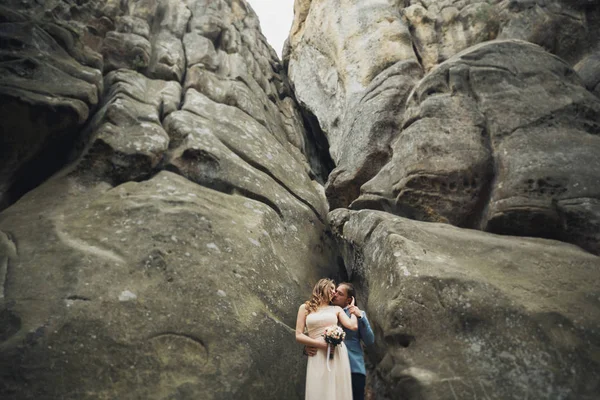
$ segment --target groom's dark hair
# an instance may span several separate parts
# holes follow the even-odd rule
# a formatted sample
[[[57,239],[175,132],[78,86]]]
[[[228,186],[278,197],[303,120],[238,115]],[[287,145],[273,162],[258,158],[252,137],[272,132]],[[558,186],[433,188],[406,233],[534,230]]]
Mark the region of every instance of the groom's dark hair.
[[[348,298],[354,297],[355,301],[355,305],[356,303],[356,297],[355,293],[356,293],[354,286],[351,283],[347,282],[343,282],[338,285],[341,286],[343,285],[346,289]]]

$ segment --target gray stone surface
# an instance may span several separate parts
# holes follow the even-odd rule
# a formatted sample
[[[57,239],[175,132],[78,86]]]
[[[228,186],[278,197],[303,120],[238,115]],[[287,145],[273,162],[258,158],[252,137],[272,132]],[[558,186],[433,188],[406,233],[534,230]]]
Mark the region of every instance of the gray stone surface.
[[[92,56],[68,40],[71,36],[69,31],[55,23],[33,24],[28,22],[27,17],[0,5],[0,39],[2,43],[0,47],[0,137],[0,209],[5,207],[19,197],[23,192],[32,188],[30,181],[39,181],[47,164],[53,164],[54,159],[63,159],[68,152],[70,143],[81,129],[97,104],[102,90],[102,76]],[[86,61],[92,67],[81,64]]]
[[[128,181],[146,178],[157,169],[169,145],[170,139],[161,122],[168,115],[178,109],[182,95],[181,85],[175,81],[152,80],[133,70],[121,69],[109,72],[104,79],[105,91],[102,104],[96,113],[90,120],[81,140],[87,146],[78,162],[77,170],[115,184]]]
[[[340,133],[340,143],[337,149],[337,160],[351,160],[350,165],[339,164],[330,174],[326,187],[326,192],[331,208],[343,207],[349,204],[359,196],[361,185],[376,175],[392,156],[390,144],[392,140],[396,136],[402,125],[401,117],[411,90],[421,76],[421,67],[414,61],[401,61],[380,74],[369,86],[356,104],[352,105],[347,116],[342,121],[343,128]]]
[[[516,399],[531,398],[562,399],[593,399],[597,397],[600,379],[600,319],[598,289],[600,282],[600,259],[572,245],[542,239],[506,237],[434,223],[427,223],[392,216],[384,212],[368,210],[352,211],[340,209],[330,213],[329,217],[334,233],[340,243],[349,274],[360,286],[359,294],[376,334],[375,345],[367,350],[373,370],[370,376],[370,392],[375,399],[456,399],[479,398]]]
[[[581,60],[574,68],[581,78],[586,87],[600,98],[600,51],[591,54],[587,57]]]
[[[397,8],[387,1],[374,1],[366,2],[353,0],[342,4],[336,1],[296,1],[295,19],[291,29],[287,51],[284,56],[296,96],[301,105],[317,118],[321,128],[329,141],[330,153],[336,167],[330,176],[327,185],[328,199],[332,208],[345,207],[358,195],[360,186],[374,175],[389,157],[389,142],[394,136],[406,97],[421,75],[421,70],[414,52],[410,33]]]
[[[600,7],[592,2],[568,2],[556,0],[491,1],[471,0],[350,1],[326,0],[312,1],[296,1],[295,17],[284,56],[297,98],[307,113],[315,115],[330,144],[330,151],[335,167],[327,183],[327,196],[332,208],[348,207],[360,192],[360,186],[372,178],[391,156],[390,147],[402,130],[398,125],[403,118],[405,96],[416,84],[421,76],[461,51],[482,42],[495,39],[519,39],[538,44],[546,50],[566,60],[569,65],[574,66],[597,52],[597,44],[600,39]],[[405,67],[400,80],[393,71],[398,69],[398,64],[417,64],[409,73]],[[594,84],[596,67],[586,63],[585,69],[590,85]],[[385,87],[386,91],[373,89]]]
[[[235,398],[259,398],[267,396],[296,398],[302,388],[305,365],[302,354],[294,343],[293,327],[298,300],[305,296],[310,283],[328,272],[327,250],[319,234],[324,228],[310,210],[303,213],[305,224],[285,219],[262,201],[210,189],[165,170],[146,181],[125,183],[113,188],[110,184],[85,185],[76,178],[54,178],[31,192],[0,215],[3,281],[0,377],[0,392],[3,399],[192,398],[220,399]]]
[[[491,39],[518,39],[528,41],[542,46],[548,51],[574,64],[595,48],[598,36],[598,6],[588,2],[579,2],[555,0],[518,0],[514,1],[454,0],[433,1],[423,0],[410,0],[402,12],[410,27],[416,48],[427,71],[468,47]]]
[[[321,172],[279,60],[260,32],[257,17],[244,1],[103,1],[73,2],[55,0],[46,2],[8,2],[0,11],[14,22],[0,21],[0,35],[15,46],[0,51],[3,61],[16,54],[23,59],[2,63],[2,140],[10,143],[0,176],[3,192],[22,179],[34,186],[5,198],[0,218],[0,398],[10,400],[39,399],[232,399],[301,398],[304,381],[305,361],[294,339],[295,312],[318,278],[338,273],[326,220],[328,210],[323,186],[314,180]],[[72,158],[35,164],[47,174],[36,181],[15,172],[64,131],[70,133],[60,145]],[[28,76],[23,66],[35,67]]]
[[[370,181],[363,185],[361,196],[351,206],[357,208],[372,208],[389,211],[421,220],[445,222],[460,226],[519,236],[540,236],[575,243],[596,253],[600,250],[600,207],[600,166],[597,155],[600,150],[600,101],[584,87],[576,73],[561,60],[535,45],[519,41],[495,41],[475,46],[453,57],[428,74],[415,88],[408,103],[402,131],[392,145],[393,155],[389,163]]]
[[[598,252],[600,222],[598,60],[599,7],[588,0],[458,1],[298,0],[283,65],[261,34],[257,17],[244,0],[2,0],[0,7],[0,366],[0,398],[10,400],[165,399],[302,399],[306,361],[294,339],[295,312],[318,277],[339,275],[344,264],[373,323],[378,341],[369,352],[369,389],[373,399],[532,398],[593,399],[599,389],[599,258],[564,241]],[[426,223],[395,217],[393,213],[446,224]],[[339,207],[372,208],[383,211],[328,210]],[[454,227],[449,224],[501,233],[505,236]],[[560,241],[514,237],[526,235],[551,237]],[[322,151],[329,150],[335,169]]]

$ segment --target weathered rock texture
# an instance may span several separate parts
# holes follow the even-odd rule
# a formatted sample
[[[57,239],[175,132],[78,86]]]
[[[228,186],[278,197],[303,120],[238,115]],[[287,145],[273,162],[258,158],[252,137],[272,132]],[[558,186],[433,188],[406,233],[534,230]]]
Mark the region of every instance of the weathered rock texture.
[[[296,309],[318,277],[335,275],[342,258],[376,329],[377,344],[369,350],[371,391],[377,399],[538,398],[587,400],[597,397],[600,365],[600,259],[565,241],[598,253],[600,227],[599,50],[600,8],[592,1],[525,0],[495,1],[297,0],[284,69],[260,32],[257,17],[244,0],[0,0],[0,377],[1,399],[300,399],[303,393],[305,362],[292,334]],[[399,218],[392,214],[448,223],[435,224]],[[335,254],[329,223],[335,232],[341,255]],[[322,152],[327,145],[336,169]],[[515,237],[541,236],[559,241]]]
[[[376,345],[368,351],[371,362],[370,393],[377,399],[551,398],[556,399],[593,399],[599,390],[600,330],[599,298],[600,258],[587,252],[600,253],[600,140],[599,61],[600,6],[594,1],[436,1],[375,1],[299,0],[284,57],[297,99],[308,115],[314,115],[327,139],[335,166],[325,186],[332,213],[328,214],[351,279],[357,283],[376,331]]]
[[[427,71],[461,51],[480,42],[495,39],[518,39],[535,43],[573,64],[580,60],[596,48],[599,34],[597,6],[596,1],[528,0],[518,0],[514,1],[496,0],[487,1],[481,0],[408,0],[401,11],[412,32],[416,49]]]
[[[527,42],[513,41],[495,41],[474,46],[445,62],[432,71],[416,86],[408,103],[402,131],[392,144],[393,156],[375,177],[363,185],[361,195],[351,207],[382,209],[421,220],[447,222],[457,226],[481,229],[497,233],[553,238],[574,243],[595,252],[600,252],[600,161],[597,156],[600,149],[600,100],[586,89],[575,72],[560,59]]]
[[[57,1],[5,1],[0,9],[2,148],[0,187],[5,209],[0,215],[0,398],[4,399],[222,399],[295,398],[302,392],[305,363],[292,335],[297,308],[317,278],[337,272],[325,224],[327,205],[322,187],[313,179],[323,171],[311,164],[314,152],[276,56],[260,32],[257,17],[244,1]],[[59,169],[55,175],[19,199],[24,193]]]
[[[515,399],[532,398],[565,399],[595,399],[600,388],[600,259],[572,245],[541,239],[507,237],[456,228],[446,224],[426,223],[392,216],[384,212],[367,210],[353,211],[338,209],[329,214],[332,227],[344,250],[343,254],[350,274],[361,286],[361,292],[369,298],[366,307],[378,338],[369,352],[374,369],[371,379],[371,390],[376,399],[456,399],[479,398]]]
[[[64,162],[72,142],[92,113],[99,100],[102,89],[102,73],[97,69],[101,62],[99,57],[74,40],[70,31],[59,24],[43,21],[32,23],[29,17],[11,10],[10,5],[0,5],[0,92],[0,191],[0,208],[4,208],[47,176],[48,167],[56,169],[55,162]]]
[[[398,131],[403,108],[410,91],[422,75],[422,69],[414,52],[409,28],[396,8],[387,1],[373,1],[365,2],[355,0],[341,4],[337,1],[295,1],[295,17],[284,56],[288,65],[288,72],[298,100],[308,112],[315,115],[329,142],[331,155],[336,167],[330,175],[326,189],[331,208],[345,207],[358,197],[360,186],[374,175],[388,161],[390,154],[389,143]]]
[[[391,146],[402,130],[404,112],[408,95],[423,75],[459,52],[484,41],[495,39],[518,39],[541,45],[545,50],[557,55],[582,72],[585,84],[592,92],[598,85],[597,45],[600,29],[598,5],[590,1],[573,2],[555,1],[463,1],[369,1],[306,0],[296,2],[296,13],[285,55],[290,78],[299,101],[308,112],[316,116],[324,133],[328,138],[335,167],[327,182],[326,191],[332,208],[347,207],[360,196],[360,187],[374,176],[392,157]]]

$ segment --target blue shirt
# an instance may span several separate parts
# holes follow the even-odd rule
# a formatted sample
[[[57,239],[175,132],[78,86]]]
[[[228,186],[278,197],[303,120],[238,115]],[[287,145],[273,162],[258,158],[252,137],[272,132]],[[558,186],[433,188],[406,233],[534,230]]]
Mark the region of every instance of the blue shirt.
[[[344,342],[347,348],[349,356],[351,369],[351,373],[357,373],[366,375],[363,352],[361,345],[361,339],[366,345],[370,345],[374,343],[374,335],[364,311],[362,311],[362,318],[358,320],[358,331],[353,331],[343,328],[346,333],[346,335]],[[349,310],[344,309],[344,310],[349,317]]]

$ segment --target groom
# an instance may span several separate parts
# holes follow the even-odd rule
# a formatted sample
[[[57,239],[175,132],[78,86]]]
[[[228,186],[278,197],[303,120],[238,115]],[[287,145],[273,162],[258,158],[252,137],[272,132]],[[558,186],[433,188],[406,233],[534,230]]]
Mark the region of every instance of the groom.
[[[374,335],[365,313],[356,306],[351,306],[352,299],[355,298],[355,290],[352,284],[343,282],[339,284],[336,290],[335,296],[332,300],[332,304],[342,307],[348,316],[354,314],[358,319],[358,331],[352,331],[344,328],[346,335],[344,342],[347,348],[349,356],[352,376],[352,382],[353,400],[363,400],[366,380],[366,373],[362,348],[361,345],[361,339],[366,345],[370,345],[374,343]],[[310,356],[316,355],[317,348],[307,347],[305,352]]]

